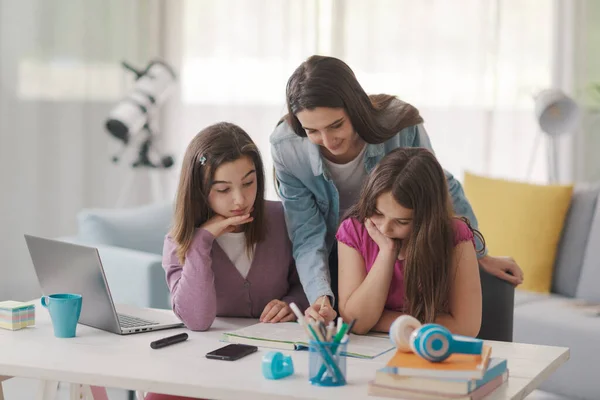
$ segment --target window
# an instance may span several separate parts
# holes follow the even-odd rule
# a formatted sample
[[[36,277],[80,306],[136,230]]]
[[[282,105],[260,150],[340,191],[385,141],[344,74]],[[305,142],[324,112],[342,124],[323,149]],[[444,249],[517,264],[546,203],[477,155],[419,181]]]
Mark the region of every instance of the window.
[[[534,0],[516,1],[468,0],[423,2],[386,0],[330,0],[326,1],[264,0],[249,2],[241,0],[189,0],[184,3],[183,50],[181,85],[183,133],[177,145],[181,154],[193,135],[208,124],[223,120],[236,123],[249,132],[260,147],[268,172],[271,166],[268,138],[280,117],[285,114],[285,85],[289,76],[301,61],[312,54],[329,54],[341,58],[349,64],[368,93],[391,93],[421,109],[436,153],[444,167],[461,179],[464,171],[523,180],[538,129],[533,112],[533,98],[535,92],[551,85],[554,28],[553,23],[553,3]],[[532,180],[545,180],[547,170],[543,154],[538,153]],[[269,198],[276,197],[269,181]]]

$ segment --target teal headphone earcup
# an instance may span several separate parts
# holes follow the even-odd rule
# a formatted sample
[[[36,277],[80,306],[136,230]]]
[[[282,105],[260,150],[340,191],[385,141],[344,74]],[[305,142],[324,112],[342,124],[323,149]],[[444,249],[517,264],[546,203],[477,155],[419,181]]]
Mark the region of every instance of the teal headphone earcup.
[[[448,358],[453,352],[453,338],[451,333],[443,326],[436,324],[427,324],[412,333],[410,340],[411,346],[414,353],[427,360],[433,362],[440,362]]]

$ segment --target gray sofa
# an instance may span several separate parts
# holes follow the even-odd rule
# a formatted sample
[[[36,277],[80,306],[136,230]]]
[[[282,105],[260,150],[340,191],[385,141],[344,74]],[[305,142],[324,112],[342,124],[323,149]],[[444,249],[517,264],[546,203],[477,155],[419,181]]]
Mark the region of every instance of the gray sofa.
[[[97,247],[100,255],[113,298],[116,303],[129,304],[145,307],[165,309],[170,309],[170,297],[162,264],[162,250],[164,238],[170,226],[173,212],[171,203],[158,203],[137,207],[118,209],[84,209],[77,215],[78,231],[76,236],[59,238],[66,241]]]
[[[599,185],[582,185],[576,187],[557,252],[551,294],[545,295],[525,292],[517,290],[515,294],[514,325],[513,338],[515,342],[562,346],[569,347],[571,352],[570,360],[562,366],[542,385],[541,389],[573,399],[584,399],[595,400],[600,399],[600,381],[595,365],[596,361],[600,359],[600,316],[591,316],[582,308],[574,306],[577,301],[600,303],[600,204],[597,200],[599,192]]]

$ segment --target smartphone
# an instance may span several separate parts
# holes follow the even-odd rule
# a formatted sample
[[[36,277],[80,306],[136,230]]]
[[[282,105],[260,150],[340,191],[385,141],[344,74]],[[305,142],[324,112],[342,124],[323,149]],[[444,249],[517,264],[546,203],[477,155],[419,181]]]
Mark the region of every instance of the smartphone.
[[[213,351],[206,354],[206,358],[230,361],[234,361],[253,353],[258,350],[257,346],[248,345],[240,344],[230,344]]]

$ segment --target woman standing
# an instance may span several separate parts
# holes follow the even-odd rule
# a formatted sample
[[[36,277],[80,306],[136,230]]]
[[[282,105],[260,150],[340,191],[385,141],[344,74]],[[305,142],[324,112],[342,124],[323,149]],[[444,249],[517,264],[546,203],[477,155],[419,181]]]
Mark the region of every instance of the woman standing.
[[[280,196],[284,207],[289,235],[293,244],[293,252],[301,282],[311,305],[305,313],[313,318],[331,322],[337,314],[334,308],[337,289],[337,249],[335,245],[335,234],[342,216],[357,200],[363,183],[369,173],[388,152],[400,147],[423,147],[433,151],[421,117],[417,109],[393,96],[385,94],[368,96],[357,80],[352,70],[342,61],[332,57],[312,56],[300,65],[288,80],[286,94],[288,114],[282,119],[270,137],[271,149]],[[479,258],[480,265],[488,272],[516,285],[522,283],[523,273],[513,259],[493,257],[483,254]],[[471,225],[477,230],[477,220],[459,182],[449,172],[445,172],[455,214],[468,218]]]

